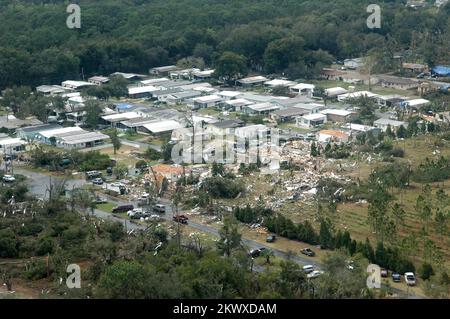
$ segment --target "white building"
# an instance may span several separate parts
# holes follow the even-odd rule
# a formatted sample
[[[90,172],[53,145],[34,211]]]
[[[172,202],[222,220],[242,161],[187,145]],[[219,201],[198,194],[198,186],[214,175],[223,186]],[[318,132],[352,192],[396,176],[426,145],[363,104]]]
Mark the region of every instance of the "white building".
[[[359,92],[354,92],[338,95],[337,99],[341,102],[345,101],[348,99],[355,99],[363,97],[372,98],[374,98],[378,96],[378,95],[368,91],[357,91]]]
[[[301,95],[305,95],[311,97],[313,96],[315,85],[311,84],[301,83],[298,84],[290,87],[290,89],[291,93],[295,93]]]
[[[194,108],[205,108],[218,106],[223,100],[224,99],[220,96],[215,94],[212,95],[204,96],[196,98],[193,99],[194,104]]]
[[[84,81],[76,81],[68,80],[61,83],[62,87],[75,90],[80,90],[91,86],[95,86],[96,84]]]
[[[335,97],[344,94],[348,93],[348,90],[341,87],[333,87],[324,90],[326,96],[331,97]]]
[[[316,127],[323,124],[327,122],[327,116],[323,114],[319,113],[314,113],[316,114],[309,114],[299,117],[296,118],[296,124],[297,126],[307,128]]]
[[[391,128],[391,129],[395,131],[396,130],[401,126],[405,127],[405,129],[408,125],[408,123],[403,121],[392,120],[390,119],[383,118],[379,119],[374,122],[374,126],[381,129],[381,130],[386,131],[389,125]]]

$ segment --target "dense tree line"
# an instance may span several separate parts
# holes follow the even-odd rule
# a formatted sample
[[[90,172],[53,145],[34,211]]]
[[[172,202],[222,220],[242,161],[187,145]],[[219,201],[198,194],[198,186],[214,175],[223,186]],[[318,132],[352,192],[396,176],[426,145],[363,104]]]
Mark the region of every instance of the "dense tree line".
[[[109,74],[116,71],[147,73],[150,67],[176,62],[187,57],[201,58],[207,66],[216,66],[219,70],[224,66],[231,66],[232,72],[226,72],[226,78],[233,78],[252,70],[286,74],[292,77],[311,77],[322,67],[333,60],[359,56],[373,50],[378,57],[380,69],[392,68],[394,52],[408,50],[406,58],[411,61],[422,60],[431,64],[448,62],[449,5],[437,12],[433,10],[411,10],[404,7],[404,1],[382,1],[382,29],[370,30],[366,26],[368,0],[313,1],[309,0],[266,1],[192,0],[121,1],[111,0],[96,2],[85,0],[78,1],[81,7],[81,29],[70,29],[66,27],[66,1],[0,1],[0,44],[0,88],[16,85],[35,85],[45,83],[58,83],[68,78],[75,79],[96,74]]]

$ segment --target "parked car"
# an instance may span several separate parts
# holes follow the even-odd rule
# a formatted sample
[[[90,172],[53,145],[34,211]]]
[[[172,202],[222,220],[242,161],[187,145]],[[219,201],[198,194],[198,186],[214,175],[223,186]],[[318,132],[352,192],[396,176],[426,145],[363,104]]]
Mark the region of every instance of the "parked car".
[[[121,184],[123,183],[118,182],[114,182],[110,184],[108,184],[112,187],[117,187],[119,188],[125,185]]]
[[[392,280],[395,282],[401,282],[401,275],[398,273],[394,273],[396,272],[392,273]]]
[[[305,255],[310,256],[308,257],[313,257],[315,256],[315,252],[313,251],[309,248],[302,248],[300,252]]]
[[[127,212],[134,209],[134,206],[129,204],[127,205],[120,205],[112,209],[112,213],[122,213]]]
[[[380,271],[381,277],[386,278],[388,277],[388,271],[385,269],[381,269],[381,273]]]
[[[404,275],[406,284],[409,286],[414,286],[416,284],[416,280],[415,276],[413,272],[406,272]]]
[[[275,242],[276,241],[276,237],[275,235],[271,235],[266,238],[266,242],[271,243]]]
[[[100,197],[96,197],[95,202],[97,204],[102,204],[107,203],[107,200],[104,198]]]
[[[113,171],[112,167],[108,167],[106,170],[107,175],[112,175],[113,173]]]
[[[177,216],[173,216],[173,220],[176,222],[184,224],[187,224],[188,222],[188,217],[187,217],[184,215],[175,215]]]
[[[3,182],[10,183],[15,181],[16,180],[14,176],[10,175],[4,175],[2,178]]]
[[[166,206],[162,204],[157,204],[153,206],[153,211],[159,213],[165,213],[166,211]]]
[[[143,213],[143,209],[141,208],[135,208],[131,210],[130,209],[127,213],[127,216],[132,217],[134,217],[136,215],[140,215],[139,219],[141,216],[142,218]]]
[[[89,180],[90,180],[101,177],[101,172],[97,171],[90,171],[86,172],[86,179]]]
[[[104,182],[102,178],[96,178],[92,180],[92,183],[95,185],[103,185]]]
[[[303,272],[305,272],[307,274],[312,273],[315,269],[316,268],[312,265],[306,265],[304,266],[303,267]]]
[[[325,272],[320,270],[319,270],[315,270],[313,271],[308,274],[307,273],[307,278],[311,279],[316,278],[323,274]]]
[[[249,254],[251,257],[255,258],[259,257],[261,252],[260,251],[259,249],[254,249],[250,251]]]

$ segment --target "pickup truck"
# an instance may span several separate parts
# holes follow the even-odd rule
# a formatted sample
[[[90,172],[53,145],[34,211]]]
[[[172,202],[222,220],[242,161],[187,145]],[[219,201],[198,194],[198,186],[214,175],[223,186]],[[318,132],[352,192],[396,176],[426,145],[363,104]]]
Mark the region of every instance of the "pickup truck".
[[[187,217],[184,215],[176,215],[174,216],[173,217],[173,221],[184,224],[187,224],[188,222],[188,217]]]

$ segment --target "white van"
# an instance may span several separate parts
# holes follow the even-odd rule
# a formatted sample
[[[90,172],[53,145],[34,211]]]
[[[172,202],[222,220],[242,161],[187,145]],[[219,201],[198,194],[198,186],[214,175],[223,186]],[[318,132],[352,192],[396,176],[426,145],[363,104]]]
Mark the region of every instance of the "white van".
[[[307,274],[308,274],[314,271],[315,267],[311,265],[307,265],[303,266],[303,271]]]

